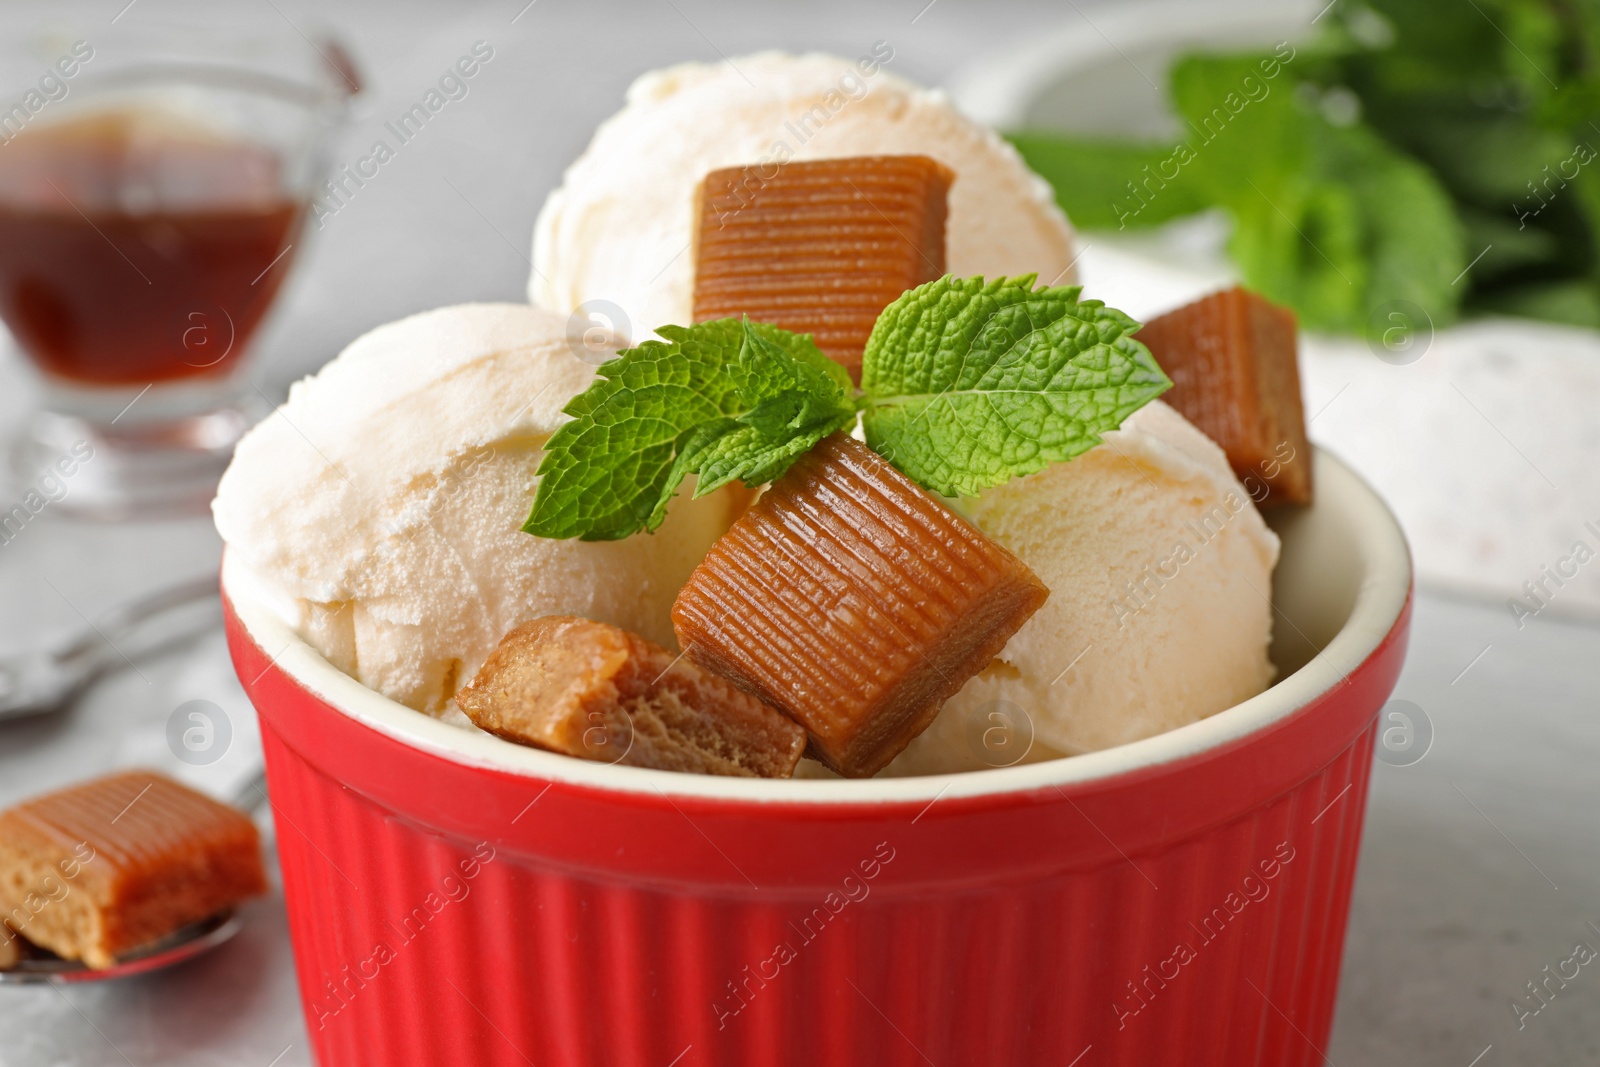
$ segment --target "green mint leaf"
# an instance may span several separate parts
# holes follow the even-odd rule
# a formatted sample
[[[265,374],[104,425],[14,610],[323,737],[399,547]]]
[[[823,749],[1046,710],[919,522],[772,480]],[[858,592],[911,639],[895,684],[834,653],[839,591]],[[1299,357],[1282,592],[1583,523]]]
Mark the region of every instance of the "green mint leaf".
[[[708,432],[694,468],[698,472],[697,495],[708,493],[736,478],[752,485],[771,481],[826,435],[854,424],[853,384],[844,368],[821,354],[807,335],[797,335],[745,321],[739,359],[728,368],[740,397],[749,409],[734,419],[734,425]]]
[[[1422,306],[1438,327],[1454,320],[1465,288],[1452,285],[1467,265],[1464,232],[1448,191],[1426,167],[1397,150],[1362,123],[1336,124],[1315,101],[1321,91],[1311,80],[1297,81],[1338,56],[1309,49],[1280,63],[1255,55],[1190,55],[1175,62],[1170,75],[1171,98],[1185,125],[1194,160],[1185,168],[1210,199],[1229,210],[1235,224],[1228,248],[1249,287],[1294,308],[1306,327],[1359,334],[1374,311],[1389,301],[1404,299]]]
[[[763,330],[745,320],[739,360],[729,368],[742,400],[751,407],[738,421],[772,436],[831,418],[839,409],[840,400],[853,394],[853,384],[844,368],[821,354],[807,335],[784,334],[781,340],[763,335]]]
[[[947,496],[968,495],[1086,452],[1132,413],[1172,385],[1146,348],[1131,336],[1140,324],[1098,301],[1079,300],[1079,287],[1035,288],[1032,275],[1012,279],[944,278],[907,292],[883,311],[869,339],[863,362],[864,422],[867,443],[920,485]]]
[[[1600,329],[1600,288],[1592,280],[1581,279],[1560,283],[1544,282],[1497,290],[1493,296],[1480,301],[1482,308],[1492,313],[1529,317],[1591,329]]]
[[[1319,167],[1330,183],[1352,191],[1361,218],[1361,247],[1369,265],[1359,315],[1341,324],[1353,333],[1365,330],[1369,316],[1386,302],[1405,299],[1426,309],[1435,326],[1442,327],[1456,320],[1462,294],[1456,280],[1461,279],[1473,253],[1466,248],[1465,228],[1449,195],[1426,167],[1397,152],[1364,127],[1317,126]]]
[[[1174,144],[1119,141],[1030,130],[1007,135],[1030,168],[1052,185],[1057,201],[1077,228],[1117,230],[1149,227],[1208,208],[1212,203],[1191,176],[1179,169]]]
[[[696,495],[703,495],[737,478],[754,485],[772,479],[823,436],[853,424],[855,413],[847,374],[819,352],[809,336],[729,318],[688,327],[666,326],[657,331],[665,341],[648,341],[601,365],[596,381],[563,409],[572,418],[548,440],[539,470],[539,487],[524,531],[543,537],[614,540],[657,528],[685,476],[698,474]]]

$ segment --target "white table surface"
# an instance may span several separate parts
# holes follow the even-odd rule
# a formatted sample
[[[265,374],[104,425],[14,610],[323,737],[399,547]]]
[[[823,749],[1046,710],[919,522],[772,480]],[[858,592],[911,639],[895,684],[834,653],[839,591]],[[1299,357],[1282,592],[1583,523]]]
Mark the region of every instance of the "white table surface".
[[[1454,1067],[1592,1062],[1600,1055],[1600,975],[1586,971],[1520,1032],[1509,1004],[1544,967],[1567,957],[1578,940],[1600,946],[1600,830],[1593,815],[1600,800],[1597,630],[1541,617],[1518,631],[1503,604],[1453,600],[1425,591],[1419,596],[1411,656],[1395,695],[1420,705],[1435,727],[1432,751],[1413,767],[1377,765],[1330,1063]],[[858,53],[882,38],[897,48],[890,70],[935,83],[964,61],[974,40],[991,49],[1061,8],[1042,3],[1000,5],[969,0],[728,6],[697,0],[590,3],[548,0],[361,8],[239,0],[229,17],[338,27],[353,43],[373,86],[340,156],[363,149],[388,114],[401,110],[475,40],[491,40],[497,53],[467,98],[449,110],[315,237],[261,343],[256,377],[272,395],[368,327],[419,309],[470,299],[521,299],[528,237],[539,202],[635,73],[669,59],[734,55],[775,44]],[[105,1064],[287,1066],[310,1064],[278,895],[249,907],[246,931],[214,955],[167,973],[100,987],[0,989],[0,1067],[73,1067]],[[63,715],[0,727],[0,804],[117,764],[158,761],[221,793],[248,770],[256,743],[253,720],[215,635],[192,648],[108,677]],[[215,569],[220,545],[205,519],[112,527],[75,524],[46,514],[0,551],[0,650],[47,639],[130,594]],[[165,751],[165,723],[177,705],[198,698],[218,704],[235,730],[228,756],[209,768],[184,768]],[[32,31],[46,22],[107,22],[125,0],[87,5],[8,4],[0,13],[0,34]],[[16,366],[0,364],[0,420],[11,427],[27,397]],[[181,20],[184,6],[140,0],[121,19]],[[17,70],[0,70],[0,86],[17,81]]]

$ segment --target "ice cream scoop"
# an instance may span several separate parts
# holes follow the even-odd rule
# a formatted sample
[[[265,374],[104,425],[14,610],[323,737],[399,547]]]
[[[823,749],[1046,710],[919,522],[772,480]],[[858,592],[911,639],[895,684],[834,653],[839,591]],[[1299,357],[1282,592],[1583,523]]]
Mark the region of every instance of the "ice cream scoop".
[[[1051,590],[1050,597],[983,673],[970,680],[884,774],[924,774],[971,770],[1101,749],[1164,732],[1223,710],[1264,690],[1275,674],[1267,653],[1272,627],[1271,580],[1280,547],[1217,445],[1159,400],[1139,410],[1100,445],[1075,459],[993,488],[960,506],[973,523],[1028,565]]]
[[[656,533],[608,543],[545,540],[520,531],[538,482],[535,473],[544,443],[564,420],[560,409],[594,378],[593,352],[573,353],[564,316],[522,305],[484,304],[441,308],[379,327],[353,342],[319,373],[294,385],[285,404],[242,439],[212,509],[228,549],[268,588],[298,631],[336,666],[371,688],[417,710],[440,714],[509,629],[536,616],[568,613],[620,626],[676,649],[669,611],[677,591],[744,502],[739,490],[727,489],[698,500],[679,499]]]
[[[535,225],[531,301],[566,314],[593,300],[620,307],[628,323],[614,324],[639,341],[660,325],[692,322],[695,257],[692,252],[697,186],[717,168],[753,165],[756,176],[792,160],[922,153],[956,172],[949,194],[947,269],[954,274],[994,276],[1035,273],[1044,284],[1072,282],[1073,233],[1047,187],[999,135],[959,114],[941,93],[917,87],[883,69],[894,53],[885,45],[858,60],[819,55],[757,54],[715,64],[685,64],[644,75],[630,87],[625,108],[601,125],[587,150],[567,169],[562,186],[549,196]]]

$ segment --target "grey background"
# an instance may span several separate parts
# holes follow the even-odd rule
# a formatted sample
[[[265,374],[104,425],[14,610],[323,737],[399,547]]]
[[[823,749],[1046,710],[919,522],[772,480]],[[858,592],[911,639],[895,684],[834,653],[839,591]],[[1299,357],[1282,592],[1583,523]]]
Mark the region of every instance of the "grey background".
[[[251,0],[205,6],[205,18],[293,33],[333,28],[351,43],[370,85],[336,154],[345,161],[365,152],[382,123],[411,104],[478,39],[496,50],[466,99],[452,103],[309,242],[260,345],[253,374],[271,396],[373,325],[430,307],[467,300],[522,299],[532,220],[544,196],[638,72],[676,60],[717,58],[775,46],[856,54],[885,39],[896,49],[891,71],[936,84],[983,52],[1001,50],[1045,22],[1087,25],[1098,3],[980,3],[975,0],[728,5],[692,0],[362,5]],[[1578,940],[1599,948],[1600,870],[1596,823],[1600,650],[1594,629],[1538,619],[1519,632],[1504,607],[1420,595],[1412,654],[1396,695],[1419,704],[1435,727],[1433,750],[1413,767],[1377,766],[1333,1043],[1329,1064],[1500,1065],[1592,1062],[1600,1053],[1600,976],[1591,965],[1520,1031],[1509,1004],[1544,967],[1567,957]],[[168,974],[97,988],[0,990],[0,1066],[120,1064],[291,1066],[309,1063],[278,896],[251,907],[246,933],[215,956]],[[249,767],[254,727],[216,640],[106,679],[65,715],[0,728],[0,804],[113,764],[160,757],[167,716],[184,700],[211,699],[232,717],[235,752],[194,780],[223,791]],[[47,513],[0,550],[0,650],[30,645],[80,626],[81,620],[129,594],[216,568],[219,546],[205,519],[111,527],[74,524]],[[100,25],[183,23],[203,9],[153,0],[91,4],[9,3],[0,9],[0,39],[18,45],[51,25],[94,37]],[[10,427],[29,400],[27,377],[10,358],[0,365],[0,418]],[[0,92],[36,75],[15,57],[0,72]]]

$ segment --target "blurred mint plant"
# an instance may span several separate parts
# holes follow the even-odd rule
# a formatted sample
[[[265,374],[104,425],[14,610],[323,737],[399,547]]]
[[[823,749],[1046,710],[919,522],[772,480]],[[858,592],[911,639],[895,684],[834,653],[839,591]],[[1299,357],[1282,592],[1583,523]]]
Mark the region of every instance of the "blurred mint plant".
[[[1497,312],[1600,327],[1600,13],[1600,0],[1473,0],[1463,6],[1427,0],[1369,0],[1336,4],[1313,39],[1260,53],[1183,55],[1169,71],[1169,98],[1184,131],[1177,144],[1132,142],[1027,131],[1012,136],[1028,163],[1052,183],[1065,210],[1086,230],[1145,227],[1208,208],[1222,208],[1234,221],[1228,249],[1248,285],[1295,309],[1308,328],[1360,333],[1377,307],[1396,300],[1414,301],[1442,326],[1464,312]]]

